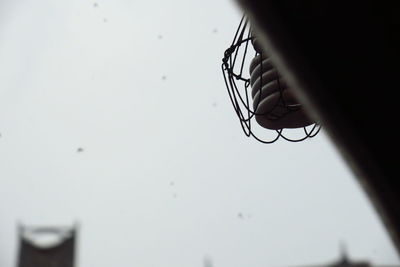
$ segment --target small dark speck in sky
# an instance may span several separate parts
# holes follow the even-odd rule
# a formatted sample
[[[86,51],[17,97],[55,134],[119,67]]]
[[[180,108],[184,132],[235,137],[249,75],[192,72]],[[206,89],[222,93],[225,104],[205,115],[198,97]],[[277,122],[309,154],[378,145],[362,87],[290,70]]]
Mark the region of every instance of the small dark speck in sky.
[[[96,1],[93,5],[93,7],[97,8],[98,7],[98,3]]]
[[[213,33],[218,33],[218,29],[216,28],[214,28],[213,31]]]
[[[168,78],[164,75],[162,77],[163,82],[164,81]]]
[[[108,21],[107,18],[104,18],[103,21],[105,23],[109,22]]]
[[[81,147],[80,147],[77,149],[77,153],[81,153],[85,150]]]
[[[244,219],[244,217],[242,213],[238,213],[238,218],[240,219]]]
[[[173,198],[177,198],[177,194],[175,192],[173,195]]]
[[[162,35],[158,35],[158,39],[163,39],[163,36]]]
[[[213,107],[217,107],[217,102],[213,102],[212,105]]]
[[[170,186],[174,186],[175,184],[172,180],[170,183]]]

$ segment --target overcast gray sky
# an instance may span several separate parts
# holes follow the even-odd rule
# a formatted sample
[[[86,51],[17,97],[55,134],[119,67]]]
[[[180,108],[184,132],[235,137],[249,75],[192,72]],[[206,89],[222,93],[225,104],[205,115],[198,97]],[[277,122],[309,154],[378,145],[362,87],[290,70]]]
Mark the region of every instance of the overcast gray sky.
[[[272,145],[263,145],[244,136],[228,99],[220,71],[220,65],[224,50],[230,43],[241,15],[231,1],[152,0],[142,1],[115,0],[111,1],[65,0],[0,0],[0,266],[14,267],[17,249],[16,223],[43,225],[80,223],[78,266],[201,267],[205,257],[212,259],[215,267],[231,267],[292,266],[325,262],[338,258],[340,242],[344,242],[353,259],[368,259],[375,263],[398,264],[399,260],[385,230],[364,194],[324,133],[311,140],[296,144],[280,141]]]

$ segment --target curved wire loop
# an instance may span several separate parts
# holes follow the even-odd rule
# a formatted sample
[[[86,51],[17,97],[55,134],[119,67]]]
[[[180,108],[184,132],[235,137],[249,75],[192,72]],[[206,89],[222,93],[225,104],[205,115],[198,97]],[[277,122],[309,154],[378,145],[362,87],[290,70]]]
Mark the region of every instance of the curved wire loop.
[[[250,77],[244,75],[244,68],[248,61],[249,47],[253,47],[252,43],[253,39],[251,27],[247,18],[243,15],[230,47],[225,51],[221,66],[224,79],[228,94],[236,114],[239,119],[241,127],[247,137],[251,136],[262,143],[269,144],[276,142],[280,138],[292,142],[299,142],[316,136],[321,131],[321,127],[317,122],[310,126],[311,130],[308,130],[307,127],[303,127],[303,133],[301,137],[297,138],[289,138],[284,133],[285,129],[271,130],[269,131],[275,131],[275,136],[266,140],[259,137],[253,132],[252,123],[256,115],[266,116],[271,121],[282,119],[286,115],[299,110],[302,105],[290,105],[286,103],[283,97],[283,90],[280,85],[280,79],[278,75],[276,78],[279,89],[280,95],[278,100],[268,113],[256,113],[262,96],[261,85],[258,91],[258,97],[256,100],[256,105],[251,108],[253,100],[251,100],[251,94]],[[278,107],[285,110],[284,114],[277,115],[273,113],[274,109]],[[256,56],[260,55],[262,59],[262,53],[260,53],[254,50]],[[262,60],[260,61],[261,73],[263,67]]]

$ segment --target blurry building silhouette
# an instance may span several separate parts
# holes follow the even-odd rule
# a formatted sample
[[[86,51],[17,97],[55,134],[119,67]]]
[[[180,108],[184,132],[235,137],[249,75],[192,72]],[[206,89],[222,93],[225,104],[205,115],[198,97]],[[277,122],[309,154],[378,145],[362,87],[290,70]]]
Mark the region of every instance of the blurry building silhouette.
[[[367,261],[352,261],[348,255],[346,247],[344,243],[340,243],[340,255],[339,260],[334,261],[330,263],[322,264],[313,264],[305,266],[303,267],[400,267],[399,265],[373,265]]]
[[[367,262],[352,262],[346,258],[342,258],[342,259],[335,263],[326,265],[326,267],[374,267],[371,265]]]
[[[69,228],[63,227],[31,227],[19,226],[19,251],[17,267],[73,267],[74,265],[76,232],[76,227]]]
[[[17,267],[75,267],[75,251],[77,235],[77,226],[71,227],[33,227],[19,226],[19,250],[17,262]],[[332,263],[317,265],[307,265],[307,267],[375,267],[366,261],[355,262],[350,261],[344,246],[342,246],[340,259]],[[206,256],[203,261],[203,267],[212,267],[213,265],[212,260]],[[390,267],[388,266],[379,266],[382,267]]]
[[[366,261],[351,261],[348,256],[344,248],[345,247],[342,247],[341,256],[339,260],[332,263],[317,265],[310,265],[306,267],[309,267],[311,266],[316,267],[375,267]],[[380,266],[383,267],[385,266]]]
[[[341,244],[341,256],[340,260],[332,264],[328,265],[328,267],[373,267],[367,262],[352,262],[349,258],[344,244]]]

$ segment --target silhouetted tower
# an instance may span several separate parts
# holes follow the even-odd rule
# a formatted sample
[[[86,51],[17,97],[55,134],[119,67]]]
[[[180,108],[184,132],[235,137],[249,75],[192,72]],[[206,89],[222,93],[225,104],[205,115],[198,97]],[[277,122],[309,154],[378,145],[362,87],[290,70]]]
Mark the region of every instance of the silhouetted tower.
[[[326,267],[373,267],[367,262],[362,261],[360,262],[354,262],[350,260],[347,251],[347,249],[344,243],[341,243],[340,246],[340,260],[335,263],[329,265]]]
[[[341,243],[340,248],[340,256],[339,260],[329,264],[319,265],[310,265],[308,266],[323,267],[373,267],[372,265],[365,261],[359,261],[355,262],[349,259],[348,253],[344,243]]]
[[[20,246],[17,267],[74,267],[76,228],[54,227],[31,227],[19,226],[19,239]]]

